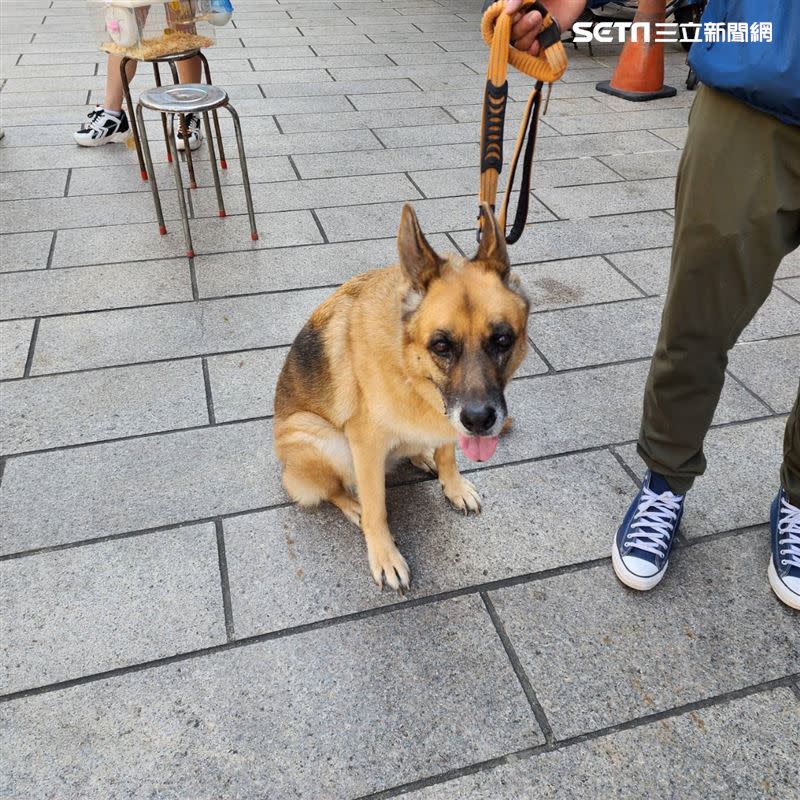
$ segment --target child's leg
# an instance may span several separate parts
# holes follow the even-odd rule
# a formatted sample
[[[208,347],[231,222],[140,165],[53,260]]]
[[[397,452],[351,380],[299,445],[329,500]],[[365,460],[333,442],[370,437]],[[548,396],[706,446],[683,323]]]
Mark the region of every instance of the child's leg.
[[[200,57],[196,56],[193,58],[177,62],[177,66],[180,83],[201,83],[201,62]]]
[[[108,73],[107,75],[105,96],[103,106],[106,110],[118,113],[121,111],[124,98],[120,68],[122,57],[114,55],[109,55],[107,66]],[[134,60],[130,60],[126,66],[126,71],[129,82],[132,79],[136,72],[138,62]]]

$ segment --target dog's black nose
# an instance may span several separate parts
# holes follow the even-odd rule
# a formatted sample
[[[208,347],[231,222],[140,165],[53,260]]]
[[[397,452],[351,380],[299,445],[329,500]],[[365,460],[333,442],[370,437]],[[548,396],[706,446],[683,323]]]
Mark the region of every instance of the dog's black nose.
[[[471,433],[477,435],[485,434],[493,428],[497,419],[497,413],[494,407],[490,405],[478,404],[467,404],[461,409],[460,418],[461,422],[466,429]]]

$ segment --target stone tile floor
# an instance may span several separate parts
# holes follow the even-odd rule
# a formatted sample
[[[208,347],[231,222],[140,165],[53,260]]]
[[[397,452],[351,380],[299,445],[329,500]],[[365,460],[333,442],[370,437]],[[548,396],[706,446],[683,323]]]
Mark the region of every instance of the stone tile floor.
[[[534,350],[508,393],[517,425],[491,464],[471,472],[486,501],[481,518],[462,519],[447,508],[436,485],[404,470],[392,476],[388,503],[394,531],[416,577],[405,599],[374,589],[359,534],[328,508],[304,513],[286,503],[271,445],[272,392],[286,348],[312,308],[338,284],[362,270],[392,262],[400,207],[411,200],[437,248],[471,251],[478,131],[485,51],[478,37],[478,0],[236,0],[236,14],[210,55],[216,83],[228,88],[244,119],[261,240],[249,242],[236,158],[224,179],[230,219],[218,220],[206,163],[191,201],[197,258],[186,261],[163,151],[154,146],[171,234],[159,239],[149,194],[125,145],[79,150],[69,138],[88,106],[102,98],[105,68],[82,0],[2,2],[2,225],[0,391],[2,547],[2,796],[9,798],[324,798],[715,797],[798,797],[800,624],[771,594],[766,581],[768,504],[776,487],[782,428],[800,372],[800,257],[783,263],[773,294],[732,354],[727,385],[708,441],[709,471],[692,496],[673,566],[659,590],[643,597],[624,590],[610,572],[609,543],[642,469],[634,450],[641,394],[665,289],[671,238],[673,185],[690,106],[681,51],[667,49],[667,74],[678,96],[639,107],[596,93],[594,82],[610,76],[619,48],[570,51],[571,67],[543,119],[530,228],[512,253],[534,302],[530,328]],[[512,74],[510,119],[518,118],[529,81]],[[143,73],[134,89],[153,84]]]

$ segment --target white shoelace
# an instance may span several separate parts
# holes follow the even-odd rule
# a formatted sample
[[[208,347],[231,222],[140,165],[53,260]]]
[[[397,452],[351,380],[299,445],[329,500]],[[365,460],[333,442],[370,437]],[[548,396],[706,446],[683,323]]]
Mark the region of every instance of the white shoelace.
[[[681,498],[670,492],[658,494],[643,486],[641,499],[629,533],[626,538],[626,543],[635,548],[649,552],[662,557],[666,551],[670,535],[681,504]],[[650,530],[641,530],[646,527]]]
[[[779,538],[778,543],[787,547],[778,550],[781,556],[781,564],[800,568],[800,508],[794,506],[782,497],[780,515],[778,525],[778,531],[781,536],[785,534],[784,538]]]

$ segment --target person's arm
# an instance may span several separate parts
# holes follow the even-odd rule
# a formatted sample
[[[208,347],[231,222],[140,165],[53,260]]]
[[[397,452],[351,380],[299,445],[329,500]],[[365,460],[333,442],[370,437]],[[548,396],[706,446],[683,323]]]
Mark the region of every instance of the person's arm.
[[[518,11],[524,0],[506,0],[504,12],[512,17],[512,27],[511,38],[516,48],[528,52],[532,55],[538,55],[540,47],[536,39],[541,30],[542,16],[538,11],[531,11],[523,15]],[[548,10],[558,23],[562,30],[569,30],[587,6],[586,0],[545,0],[544,4]]]

